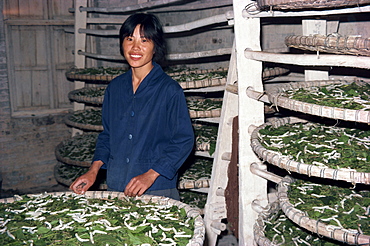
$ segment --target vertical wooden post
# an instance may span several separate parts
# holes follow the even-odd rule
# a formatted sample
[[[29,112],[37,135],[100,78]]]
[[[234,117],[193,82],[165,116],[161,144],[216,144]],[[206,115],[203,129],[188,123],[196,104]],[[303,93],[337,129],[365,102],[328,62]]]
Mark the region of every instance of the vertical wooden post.
[[[226,153],[231,153],[232,149],[232,121],[238,112],[238,96],[225,90],[224,95],[223,102],[218,131],[217,141],[212,171],[210,186],[208,193],[207,202],[205,206],[205,217],[204,217],[206,229],[207,241],[208,246],[216,245],[217,237],[222,231],[212,225],[227,217],[226,208],[225,197],[216,193],[220,188],[224,190],[226,188],[228,181],[227,173],[229,161],[221,157]],[[227,84],[233,84],[237,81],[236,74],[236,61],[235,52],[232,52],[228,73]]]
[[[317,34],[326,35],[327,26],[326,21],[326,20],[311,19],[303,19],[302,22],[302,32],[304,36],[314,35]],[[319,70],[305,69],[305,81],[316,80],[328,80],[329,73],[328,73],[327,69],[325,70]]]
[[[78,54],[78,51],[86,51],[86,34],[82,33],[78,33],[80,28],[86,28],[87,24],[86,25],[87,19],[87,12],[80,11],[80,7],[87,7],[87,0],[75,0],[75,16],[74,31],[75,37],[74,42],[75,46],[74,51],[74,62],[76,68],[85,68],[85,56]],[[74,111],[80,110],[84,110],[84,104],[82,103],[74,102],[73,105]],[[83,88],[85,86],[84,82],[75,80],[74,84],[75,84],[74,88],[77,89]],[[72,130],[72,135],[76,135],[75,134],[82,131],[74,128]]]
[[[254,1],[234,0],[235,39],[236,43],[237,63],[238,92],[239,96],[239,185],[240,189],[239,200],[239,245],[255,245],[253,231],[253,227],[258,215],[251,207],[253,200],[258,199],[263,207],[267,204],[267,181],[264,179],[253,174],[249,169],[252,162],[261,162],[251,148],[250,143],[250,136],[248,129],[250,125],[260,125],[264,123],[264,107],[263,103],[250,98],[246,95],[246,90],[249,86],[258,91],[263,91],[262,76],[262,62],[248,59],[244,56],[244,50],[260,51],[260,18],[247,18],[243,17],[243,11],[245,11],[245,6]]]

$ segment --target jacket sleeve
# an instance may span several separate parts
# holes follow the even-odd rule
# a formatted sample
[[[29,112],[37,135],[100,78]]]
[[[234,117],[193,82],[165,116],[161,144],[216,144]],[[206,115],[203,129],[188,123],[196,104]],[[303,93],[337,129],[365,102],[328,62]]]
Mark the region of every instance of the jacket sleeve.
[[[100,160],[105,164],[102,168],[106,168],[106,165],[108,162],[110,154],[110,132],[108,120],[109,118],[109,85],[105,92],[102,110],[102,118],[103,130],[99,135],[97,139],[97,140],[93,161]]]
[[[194,145],[194,133],[190,118],[188,109],[185,97],[181,88],[170,100],[168,104],[167,123],[170,139],[167,145],[163,150],[158,162],[154,163],[153,169],[161,175],[171,180],[176,174],[178,170],[185,161],[193,149]]]

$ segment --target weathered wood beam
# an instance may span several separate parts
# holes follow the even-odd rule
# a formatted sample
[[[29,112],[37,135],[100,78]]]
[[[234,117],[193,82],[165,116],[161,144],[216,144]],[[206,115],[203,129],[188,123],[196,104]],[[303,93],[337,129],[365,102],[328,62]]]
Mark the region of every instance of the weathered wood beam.
[[[194,21],[187,23],[182,24],[173,26],[164,26],[163,29],[164,33],[175,33],[188,31],[207,26],[215,24],[227,22],[232,19],[233,19],[233,11],[229,11],[224,14],[217,15]],[[78,32],[92,35],[109,36],[118,36],[119,34],[119,30],[107,30],[87,29],[79,29]],[[119,23],[121,23],[125,20],[119,19]],[[113,18],[116,19],[113,21],[118,21],[118,18]]]
[[[348,14],[363,13],[370,12],[370,6],[365,6],[348,8],[328,10],[322,10],[296,11],[266,11],[260,12],[256,7],[251,5],[249,8],[246,7],[242,14],[244,18],[248,18],[253,17],[251,18],[272,17],[292,17],[315,16],[323,16],[339,14]]]
[[[231,54],[231,48],[223,48],[219,49],[206,51],[196,52],[187,53],[169,54],[167,57],[168,60],[184,60],[200,58],[218,56],[223,55],[227,55]],[[122,61],[125,59],[120,55],[105,55],[92,53],[88,52],[84,52],[80,50],[78,53],[79,55],[83,55],[87,57],[99,59],[111,60],[118,61]]]
[[[293,64],[303,66],[327,66],[352,67],[370,69],[370,57],[353,56],[343,55],[324,55],[320,54],[318,55],[302,54],[304,55],[296,54],[280,54],[256,51],[245,50],[244,54],[246,58],[259,61],[263,61],[287,64]]]

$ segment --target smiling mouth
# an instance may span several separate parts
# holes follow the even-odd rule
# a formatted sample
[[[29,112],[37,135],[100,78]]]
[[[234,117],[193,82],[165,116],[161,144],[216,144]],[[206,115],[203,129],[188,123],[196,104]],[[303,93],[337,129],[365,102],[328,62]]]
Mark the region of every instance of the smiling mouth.
[[[141,55],[131,55],[129,56],[135,59],[141,58],[143,56]]]

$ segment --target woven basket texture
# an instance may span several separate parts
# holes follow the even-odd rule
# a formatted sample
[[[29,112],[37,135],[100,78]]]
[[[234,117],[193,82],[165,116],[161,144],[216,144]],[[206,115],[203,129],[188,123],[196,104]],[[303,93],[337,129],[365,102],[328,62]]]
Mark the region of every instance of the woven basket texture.
[[[348,121],[352,121],[362,123],[370,123],[370,111],[346,109],[334,107],[324,106],[303,102],[295,100],[282,96],[282,93],[286,90],[291,89],[306,88],[314,86],[319,87],[328,85],[333,84],[347,84],[355,82],[359,84],[366,83],[354,80],[352,81],[339,80],[319,80],[315,81],[296,82],[284,84],[273,88],[267,91],[266,93],[268,96],[270,102],[277,106],[278,106],[295,111],[328,118]]]
[[[289,201],[288,192],[290,185],[294,181],[290,176],[285,176],[278,186],[278,191],[279,203],[281,208],[287,217],[300,226],[314,233],[343,242],[347,243],[351,245],[368,245],[370,242],[370,236],[356,233],[352,233],[346,230],[342,229],[331,230],[327,230],[327,224],[319,220],[310,219],[305,212],[297,209]]]
[[[285,44],[289,47],[305,50],[326,52],[329,53],[342,54],[357,55],[370,56],[370,38],[363,38],[359,36],[343,36],[336,34],[332,34],[328,35],[322,35],[300,36],[293,35],[285,37]]]
[[[298,10],[303,9],[324,9],[359,6],[362,5],[369,4],[370,2],[369,0],[353,0],[355,1],[349,0],[257,0],[258,7],[262,10],[269,10],[272,8],[273,10],[296,9]]]
[[[265,128],[267,126],[279,127],[279,126],[292,123],[304,122],[305,121],[296,118],[290,117],[279,119],[272,122],[265,123],[258,127],[254,129],[251,135],[251,146],[253,150],[260,158],[269,163],[291,172],[294,172],[305,175],[329,179],[346,181],[352,183],[357,183],[370,184],[370,173],[358,172],[353,170],[349,171],[337,169],[327,168],[320,167],[316,165],[294,161],[287,156],[283,154],[272,151],[265,148],[261,143],[258,136],[258,131]]]
[[[63,163],[82,167],[90,167],[91,165],[92,154],[90,154],[94,152],[95,144],[95,142],[91,142],[92,138],[96,139],[98,135],[97,133],[88,133],[81,135],[77,135],[71,139],[63,141],[58,144],[55,149],[55,155],[57,160]],[[89,154],[85,153],[84,154],[88,156],[91,155],[91,159],[90,157],[86,157],[86,160],[78,160],[65,156],[63,156],[61,152],[64,148],[65,146],[69,147],[73,146],[75,147],[74,151],[80,158],[83,153],[81,153],[81,152],[83,148],[86,153],[87,149],[89,152]],[[84,146],[80,146],[80,144],[84,144],[82,145],[88,144],[88,147]],[[78,141],[78,147],[76,141]]]
[[[74,90],[68,93],[68,98],[73,101],[84,103],[94,104],[98,105],[102,105],[104,97],[102,96],[90,96],[86,95],[86,94],[96,91],[102,91],[100,90],[107,88],[105,87],[85,87],[81,89]]]
[[[74,113],[83,112],[81,111],[76,111],[73,113],[67,114],[64,119],[64,120],[66,124],[71,126],[77,128],[85,130],[99,131],[103,131],[103,126],[101,125],[96,125],[87,123],[77,122],[72,120],[71,117],[72,117]]]
[[[258,215],[258,217],[253,227],[254,237],[254,239],[259,246],[276,246],[276,244],[272,243],[267,237],[266,238],[264,233],[265,229],[265,221],[273,214],[280,210],[280,208],[279,204],[276,200],[275,202],[268,204],[267,208],[261,211]]]

